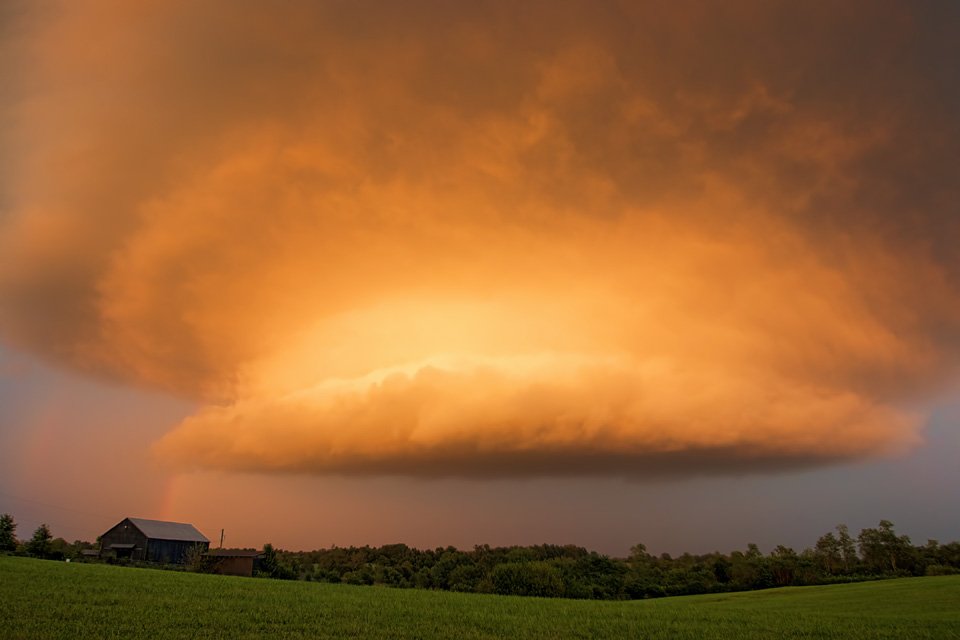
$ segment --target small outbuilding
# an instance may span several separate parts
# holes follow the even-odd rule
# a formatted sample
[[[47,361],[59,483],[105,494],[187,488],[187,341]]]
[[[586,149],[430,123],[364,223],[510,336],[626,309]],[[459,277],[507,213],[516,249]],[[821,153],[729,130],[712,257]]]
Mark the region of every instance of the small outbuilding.
[[[241,549],[212,549],[203,555],[207,559],[209,570],[213,573],[225,575],[252,576],[255,569],[258,569],[263,556],[263,551]]]
[[[209,549],[209,540],[191,524],[128,517],[123,520],[100,536],[100,557],[105,558],[121,558],[166,564],[184,564],[190,552],[204,553]]]

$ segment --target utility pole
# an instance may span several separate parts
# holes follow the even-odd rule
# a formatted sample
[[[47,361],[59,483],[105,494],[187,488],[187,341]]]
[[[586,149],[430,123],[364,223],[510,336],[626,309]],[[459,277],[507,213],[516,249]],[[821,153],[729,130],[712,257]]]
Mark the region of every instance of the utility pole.
[[[224,530],[222,527],[221,532],[220,539],[220,543],[219,548],[223,549]]]

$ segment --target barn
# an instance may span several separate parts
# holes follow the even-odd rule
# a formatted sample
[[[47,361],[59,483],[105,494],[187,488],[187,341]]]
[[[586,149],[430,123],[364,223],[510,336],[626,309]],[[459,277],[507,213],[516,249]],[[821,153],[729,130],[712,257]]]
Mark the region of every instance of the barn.
[[[127,517],[100,536],[100,556],[106,558],[127,558],[135,560],[167,564],[181,564],[185,562],[190,551],[207,552],[210,541],[191,524]]]

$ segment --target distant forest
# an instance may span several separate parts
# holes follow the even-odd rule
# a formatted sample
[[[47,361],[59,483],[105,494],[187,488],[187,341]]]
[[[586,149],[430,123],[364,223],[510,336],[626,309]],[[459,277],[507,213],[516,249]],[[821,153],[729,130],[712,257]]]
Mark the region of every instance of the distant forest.
[[[933,540],[915,547],[907,536],[897,536],[892,523],[884,519],[877,528],[864,528],[854,540],[844,524],[821,537],[813,548],[799,552],[781,545],[765,556],[753,543],[744,551],[696,555],[685,553],[674,558],[670,554],[650,555],[643,544],[634,545],[628,558],[614,558],[571,545],[548,545],[504,547],[477,546],[469,552],[451,547],[420,551],[401,544],[372,547],[333,548],[308,552],[275,551],[267,544],[263,572],[276,577],[356,584],[534,596],[597,599],[634,599],[868,580],[889,577],[933,575],[960,573],[960,542],[941,544]]]
[[[282,551],[267,543],[256,573],[260,577],[495,594],[588,599],[635,599],[871,580],[891,577],[960,574],[960,542],[941,544],[935,540],[915,546],[907,536],[896,534],[892,523],[883,519],[876,528],[865,528],[854,538],[844,524],[820,537],[814,547],[799,552],[781,545],[765,556],[754,543],[741,552],[652,556],[641,543],[633,547],[628,558],[615,558],[572,545],[549,545],[498,547],[479,545],[466,552],[453,547],[420,550],[401,544],[372,547],[338,547],[305,552]],[[96,546],[83,540],[72,543],[53,537],[43,524],[29,541],[16,541],[12,517],[5,514],[0,517],[0,551],[58,559],[88,560],[80,551]],[[190,568],[202,572],[204,564],[198,556]]]

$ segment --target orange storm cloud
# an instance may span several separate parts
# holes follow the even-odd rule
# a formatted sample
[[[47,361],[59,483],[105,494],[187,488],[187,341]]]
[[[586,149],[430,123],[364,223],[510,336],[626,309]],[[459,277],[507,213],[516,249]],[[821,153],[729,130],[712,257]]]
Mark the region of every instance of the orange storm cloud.
[[[960,329],[957,263],[946,239],[956,232],[956,186],[946,173],[956,118],[929,99],[941,85],[920,82],[896,52],[912,46],[914,16],[876,9],[866,17],[869,60],[847,48],[850,30],[863,28],[864,15],[749,3],[723,14],[692,5],[667,10],[616,4],[413,4],[88,2],[20,9],[3,39],[11,85],[0,94],[5,122],[0,230],[2,330],[6,340],[70,367],[195,398],[202,406],[155,444],[155,454],[174,465],[234,470],[488,476],[588,474],[658,475],[779,470],[902,450],[918,442],[922,415],[906,408],[955,376]],[[799,23],[812,31],[799,41],[787,29]]]

